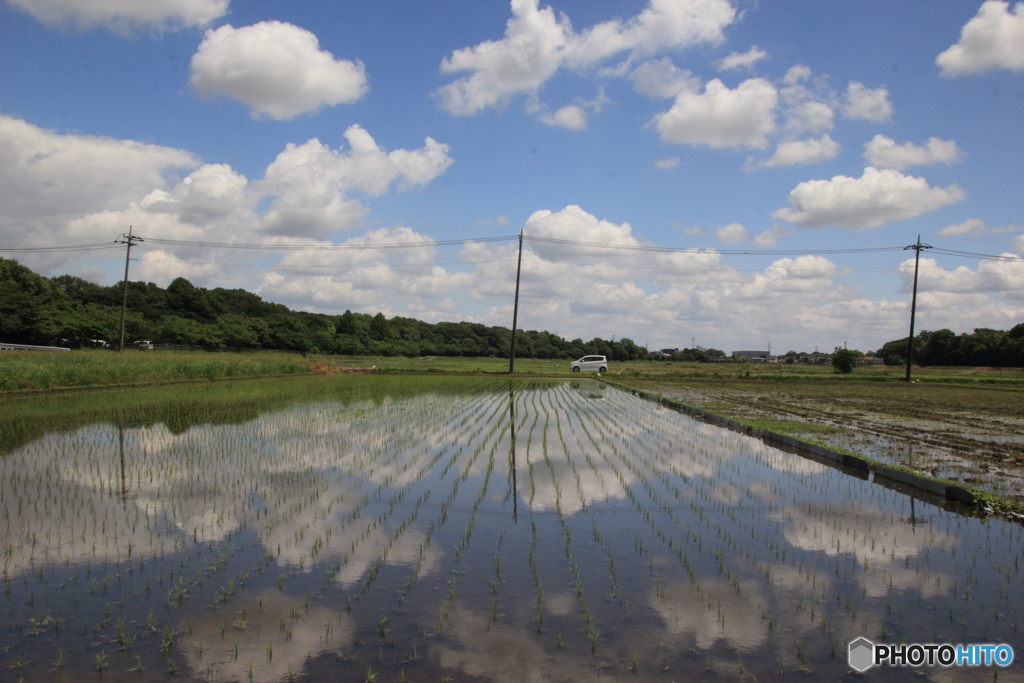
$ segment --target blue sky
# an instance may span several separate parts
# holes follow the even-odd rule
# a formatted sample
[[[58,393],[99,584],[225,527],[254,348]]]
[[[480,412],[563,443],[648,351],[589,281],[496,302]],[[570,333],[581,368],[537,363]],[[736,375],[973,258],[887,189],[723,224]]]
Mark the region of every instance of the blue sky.
[[[129,227],[148,241],[135,250],[131,276],[165,285],[178,275],[204,286],[242,287],[294,308],[331,313],[347,310],[510,326],[516,243],[478,240],[525,233],[520,325],[572,337],[627,336],[652,348],[698,345],[718,348],[827,349],[844,343],[867,351],[906,333],[913,252],[866,250],[907,246],[918,238],[940,250],[1004,256],[998,259],[923,252],[917,329],[1008,328],[1024,320],[1024,261],[1024,208],[1019,191],[1024,149],[1024,4],[1000,2],[821,2],[698,0],[542,3],[514,1],[240,3],[227,0],[5,0],[0,18],[0,248],[21,250],[110,242]],[[123,249],[89,251],[1,251],[46,275],[72,273],[107,285],[121,280]],[[380,245],[426,241],[427,247],[380,249]],[[208,243],[266,246],[261,250],[211,247]],[[615,248],[532,239],[619,245]]]

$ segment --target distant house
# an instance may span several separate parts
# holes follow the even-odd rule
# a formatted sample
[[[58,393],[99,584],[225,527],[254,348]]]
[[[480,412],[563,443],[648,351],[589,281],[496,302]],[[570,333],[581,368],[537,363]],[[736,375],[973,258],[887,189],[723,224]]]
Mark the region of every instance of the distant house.
[[[664,355],[671,355],[678,352],[680,350],[677,348],[662,348],[664,349],[660,349],[660,353]]]
[[[871,364],[879,365],[884,364],[884,360],[881,358],[873,356],[863,356],[857,360],[858,364],[862,364],[866,365]]]
[[[747,358],[753,360],[762,362],[770,355],[768,351],[752,350],[741,350],[737,351],[732,351],[731,358],[736,359]]]

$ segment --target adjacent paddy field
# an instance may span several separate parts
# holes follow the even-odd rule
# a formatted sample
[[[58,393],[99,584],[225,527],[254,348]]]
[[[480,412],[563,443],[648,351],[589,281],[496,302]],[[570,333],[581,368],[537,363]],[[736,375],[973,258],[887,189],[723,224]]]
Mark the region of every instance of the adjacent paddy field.
[[[864,381],[873,375],[843,379],[816,377],[774,379],[769,373],[760,377],[698,378],[681,374],[671,376],[611,377],[614,382],[657,393],[762,428],[790,435],[961,484],[1024,503],[1024,387],[1011,382],[1018,371],[947,374],[931,371],[922,383]],[[982,379],[959,382],[952,380],[971,376]]]
[[[846,664],[846,643],[860,635],[884,643],[1009,643],[1021,652],[1023,528],[999,518],[975,518],[973,508],[935,506],[835,468],[769,447],[762,441],[703,423],[595,381],[362,375],[309,377],[78,395],[6,397],[0,424],[0,496],[4,589],[0,619],[0,680],[209,681],[504,681],[857,680]],[[873,672],[893,680],[1024,681],[1019,660],[1008,669],[912,667]]]

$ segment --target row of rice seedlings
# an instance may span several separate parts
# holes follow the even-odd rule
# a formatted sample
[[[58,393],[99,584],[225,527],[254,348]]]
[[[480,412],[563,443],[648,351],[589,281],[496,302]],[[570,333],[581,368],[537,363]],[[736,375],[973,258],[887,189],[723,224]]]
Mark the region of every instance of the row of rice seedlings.
[[[506,528],[502,526],[497,543],[493,552],[494,560],[495,577],[491,582],[492,604],[490,612],[487,618],[487,627],[489,632],[491,625],[498,622],[501,616],[498,599],[499,595],[499,590],[502,583],[501,566],[501,550],[505,538]]]
[[[558,522],[563,534],[565,557],[572,575],[574,593],[579,604],[584,636],[590,638],[596,643],[597,634],[592,628],[592,617],[590,605],[584,588],[579,566],[574,553],[572,541],[572,534],[562,507],[562,494],[561,485],[558,479],[555,464],[552,459],[547,440],[547,428],[543,434],[542,455],[547,466],[555,492],[555,511]],[[559,443],[566,458],[570,458],[561,430],[561,414],[560,410],[554,410],[555,428],[559,438]],[[586,501],[582,499],[584,506]]]
[[[454,554],[456,565],[452,570],[449,581],[449,592],[447,597],[442,603],[436,628],[438,635],[442,636],[449,619],[451,610],[455,602],[457,574],[461,565],[461,556],[470,543],[475,526],[478,509],[486,497],[494,465],[498,442],[494,441],[487,459],[487,466],[479,492],[470,510],[465,531],[459,542],[455,545]],[[468,477],[472,464],[483,450],[478,448],[463,470],[462,480]]]
[[[530,520],[531,526],[531,537],[528,549],[528,559],[532,574],[536,599],[536,615],[535,619],[537,636],[541,633],[544,619],[543,600],[543,588],[539,568],[536,557],[537,541],[537,531],[536,522],[531,510]]]

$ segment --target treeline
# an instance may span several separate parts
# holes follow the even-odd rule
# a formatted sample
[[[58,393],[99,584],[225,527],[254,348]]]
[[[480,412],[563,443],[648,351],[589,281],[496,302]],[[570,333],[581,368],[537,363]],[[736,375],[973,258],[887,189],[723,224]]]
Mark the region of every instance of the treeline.
[[[278,349],[309,353],[397,356],[477,356],[508,357],[511,346],[511,329],[466,322],[430,324],[410,318],[347,312],[340,316],[293,311],[283,305],[270,303],[243,289],[197,288],[184,278],[177,278],[165,289],[152,283],[129,282],[125,339],[211,348]],[[0,258],[0,340],[12,343],[42,343],[92,339],[118,340],[123,286],[122,282],[105,288],[69,274],[47,279],[12,260]],[[627,338],[611,341],[600,339],[567,341],[546,331],[518,331],[516,343],[517,358],[572,359],[591,354],[604,355],[615,361],[648,359],[648,351]]]
[[[914,350],[914,361],[922,366],[1024,367],[1024,322],[1007,331],[984,328],[977,328],[971,333],[962,333],[958,335],[949,329],[934,331],[922,331],[915,337]],[[901,365],[905,363],[908,351],[908,339],[904,338],[886,343],[878,353],[887,365]]]

